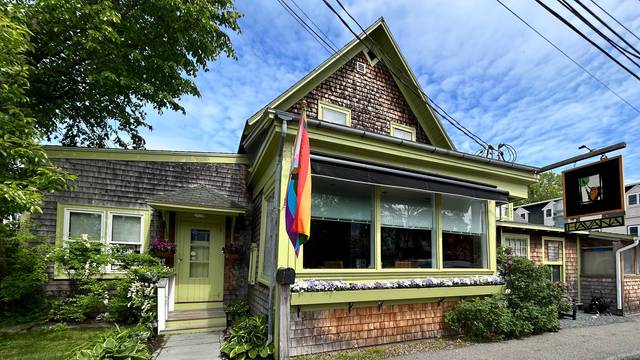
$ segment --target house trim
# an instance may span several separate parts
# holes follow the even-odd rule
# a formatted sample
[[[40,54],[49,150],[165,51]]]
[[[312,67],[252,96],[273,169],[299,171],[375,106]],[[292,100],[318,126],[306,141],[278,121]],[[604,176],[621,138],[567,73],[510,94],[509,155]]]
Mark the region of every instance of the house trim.
[[[241,164],[248,164],[249,161],[245,154],[202,152],[178,151],[152,150],[107,149],[83,148],[55,146],[48,145],[44,146],[47,156],[52,159],[72,159],[95,160],[145,161],[164,162],[195,163],[218,163]]]
[[[557,265],[561,266],[561,278],[562,282],[566,282],[566,276],[565,261],[566,253],[565,238],[559,237],[546,236],[542,236],[542,263],[545,265]],[[562,253],[561,260],[557,261],[547,261],[547,253],[545,243],[551,241],[562,242],[562,247],[561,249]]]

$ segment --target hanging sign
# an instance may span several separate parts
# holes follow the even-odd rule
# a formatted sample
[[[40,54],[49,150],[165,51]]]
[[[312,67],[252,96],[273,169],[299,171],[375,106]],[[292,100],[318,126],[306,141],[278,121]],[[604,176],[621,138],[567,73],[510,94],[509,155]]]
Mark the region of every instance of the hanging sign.
[[[611,158],[605,158],[597,162],[574,168],[563,172],[563,193],[564,219],[578,219],[584,216],[589,216],[613,214],[624,214],[625,206],[625,196],[623,181],[623,164],[622,155]]]

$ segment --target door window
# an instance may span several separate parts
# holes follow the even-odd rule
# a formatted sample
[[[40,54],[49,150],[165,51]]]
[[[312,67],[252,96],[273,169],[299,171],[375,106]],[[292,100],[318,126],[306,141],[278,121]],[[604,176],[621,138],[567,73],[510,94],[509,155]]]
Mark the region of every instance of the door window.
[[[189,276],[192,278],[205,278],[209,277],[209,262],[210,240],[210,230],[195,229],[191,229],[189,263]]]

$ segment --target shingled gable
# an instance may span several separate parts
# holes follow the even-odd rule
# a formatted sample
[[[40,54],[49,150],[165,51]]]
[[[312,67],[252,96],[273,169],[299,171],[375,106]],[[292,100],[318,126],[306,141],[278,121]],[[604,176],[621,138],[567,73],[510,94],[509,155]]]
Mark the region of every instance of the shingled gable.
[[[156,208],[192,208],[212,211],[236,213],[244,213],[245,211],[241,205],[221,194],[209,187],[202,185],[185,188],[155,196],[146,200],[149,205]]]
[[[375,66],[384,68],[381,72],[383,76],[392,79],[395,91],[399,90],[401,99],[393,103],[401,102],[408,106],[407,114],[400,110],[396,117],[396,122],[405,123],[417,120],[418,132],[417,141],[430,144],[438,147],[453,150],[454,146],[441,124],[428,105],[425,98],[416,94],[420,86],[408,65],[383,18],[380,18],[365,30],[367,40],[376,43],[372,47],[378,58],[384,57],[385,61],[391,60],[394,72],[404,79],[405,83],[409,82],[413,89],[409,89],[405,84],[394,77],[384,64],[378,62]],[[336,53],[259,111],[248,119],[240,142],[241,146],[245,139],[263,119],[267,109],[273,109],[296,112],[299,100],[311,97],[310,112],[317,111],[317,100],[319,96],[313,92],[326,81],[350,63],[361,58],[366,59],[364,53],[368,49],[355,38]],[[376,124],[380,131],[388,130],[389,124]],[[355,127],[366,127],[355,123]],[[377,130],[370,128],[364,128],[368,130]]]

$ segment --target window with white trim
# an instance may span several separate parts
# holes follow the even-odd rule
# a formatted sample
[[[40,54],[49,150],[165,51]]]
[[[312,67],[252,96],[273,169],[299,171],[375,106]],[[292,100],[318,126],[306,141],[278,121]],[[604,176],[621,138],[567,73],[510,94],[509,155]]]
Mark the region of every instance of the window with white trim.
[[[545,216],[546,218],[550,218],[554,216],[553,215],[552,209],[546,209],[545,212]]]
[[[529,240],[528,235],[516,234],[508,234],[504,233],[503,236],[503,244],[502,244],[504,248],[510,248],[512,255],[517,256],[528,258],[528,246]]]
[[[347,126],[350,126],[350,110],[346,108],[320,101],[318,107],[318,116],[320,120]]]
[[[638,197],[640,197],[640,194],[634,193],[635,194],[631,194],[627,195],[627,205],[630,206],[638,206],[640,202],[639,201]]]
[[[117,246],[120,251],[142,253],[144,241],[143,215],[139,214],[116,211],[90,210],[67,208],[64,214],[64,221],[63,244],[71,241],[84,240],[102,242],[112,246]],[[113,271],[117,270],[118,264],[113,264],[108,267]]]
[[[639,232],[640,226],[636,225],[634,226],[628,226],[628,233],[629,235],[638,236],[639,234]]]

